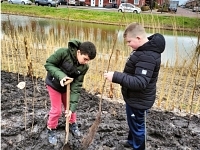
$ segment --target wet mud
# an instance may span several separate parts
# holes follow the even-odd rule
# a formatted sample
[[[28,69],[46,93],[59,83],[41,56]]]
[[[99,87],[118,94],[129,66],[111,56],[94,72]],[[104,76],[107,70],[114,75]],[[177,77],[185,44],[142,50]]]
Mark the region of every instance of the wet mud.
[[[50,104],[48,94],[43,80],[26,77],[12,73],[1,71],[1,146],[1,150],[61,150],[65,142],[65,120],[64,115],[61,116],[57,130],[58,142],[55,146],[48,143],[47,137],[46,124]],[[170,112],[151,109],[147,115],[147,150],[200,150],[200,118],[196,115],[189,116],[179,115]],[[104,99],[102,105],[101,123],[99,125],[92,143],[88,148],[88,150],[126,150],[128,149],[119,144],[119,140],[126,139],[128,132],[128,128],[126,120],[125,105],[121,103]],[[77,150],[81,149],[81,142],[84,136],[88,134],[89,129],[94,123],[98,110],[100,97],[89,93],[83,89],[81,92],[80,100],[77,111],[77,122],[83,137],[77,139],[70,134],[68,143],[71,150]],[[22,81],[26,81],[26,87],[23,89],[18,89],[16,85]],[[190,119],[189,127],[188,124],[188,119]]]

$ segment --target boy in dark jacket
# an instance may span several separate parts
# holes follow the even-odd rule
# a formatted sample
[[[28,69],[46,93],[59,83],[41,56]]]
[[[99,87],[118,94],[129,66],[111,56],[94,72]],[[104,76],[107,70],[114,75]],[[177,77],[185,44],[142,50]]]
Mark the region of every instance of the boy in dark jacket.
[[[60,48],[46,60],[45,68],[47,72],[46,83],[47,88],[50,98],[51,104],[51,108],[49,113],[49,117],[47,123],[48,134],[49,138],[49,142],[56,145],[57,139],[55,134],[55,130],[58,124],[58,120],[62,113],[62,103],[66,110],[66,86],[64,86],[64,82],[69,79],[73,78],[73,82],[71,83],[70,96],[70,105],[69,112],[66,112],[66,115],[70,117],[69,123],[70,130],[74,136],[80,136],[80,132],[76,123],[76,113],[75,113],[79,98],[80,92],[85,75],[89,67],[87,63],[96,57],[96,48],[94,44],[90,42],[85,42],[81,43],[80,41],[76,40],[72,40],[68,42],[68,48]]]
[[[146,111],[152,107],[155,101],[156,95],[156,85],[158,77],[161,61],[161,54],[165,48],[165,40],[162,35],[157,33],[149,37],[147,37],[145,30],[140,24],[136,23],[132,23],[127,26],[123,36],[128,46],[130,46],[133,50],[128,58],[123,72],[108,72],[104,74],[104,77],[111,82],[120,84],[122,88],[122,93],[124,100],[126,104],[126,108],[127,120],[129,128],[129,132],[127,140],[118,141],[126,147],[131,147],[135,150],[144,150],[145,148],[146,129],[145,124],[145,119]]]

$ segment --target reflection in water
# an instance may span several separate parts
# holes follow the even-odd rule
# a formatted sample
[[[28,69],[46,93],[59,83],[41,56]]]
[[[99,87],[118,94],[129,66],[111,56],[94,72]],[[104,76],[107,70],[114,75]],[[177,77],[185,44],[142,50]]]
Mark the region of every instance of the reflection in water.
[[[104,49],[108,52],[113,46],[113,41],[116,35],[117,37],[117,43],[115,48],[121,50],[127,51],[127,55],[130,50],[124,43],[123,36],[122,37],[123,32],[123,28],[115,26],[106,25],[102,25],[90,23],[75,22],[69,21],[49,19],[29,17],[23,16],[8,15],[2,14],[1,17],[1,34],[2,32],[1,38],[5,38],[5,36],[10,34],[14,36],[13,29],[17,29],[18,34],[24,35],[31,34],[33,41],[41,44],[46,43],[50,36],[56,41],[55,47],[66,46],[68,39],[75,38],[82,40],[94,41],[99,48],[99,52]],[[166,39],[166,49],[162,56],[162,62],[165,64],[168,60],[171,65],[175,64],[176,57],[181,60],[190,58],[192,53],[195,48],[197,41],[197,37],[193,36],[179,35],[177,36],[166,34],[162,31]],[[62,43],[62,41],[66,41],[66,43]]]

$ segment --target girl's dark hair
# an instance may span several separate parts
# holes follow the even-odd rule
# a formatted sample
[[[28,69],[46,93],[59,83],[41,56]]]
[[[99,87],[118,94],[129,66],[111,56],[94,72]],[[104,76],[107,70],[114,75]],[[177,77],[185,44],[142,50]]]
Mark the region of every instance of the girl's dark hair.
[[[91,42],[88,41],[81,43],[79,47],[80,53],[85,55],[89,55],[88,56],[90,59],[91,60],[95,58],[96,56],[96,48],[94,44]]]

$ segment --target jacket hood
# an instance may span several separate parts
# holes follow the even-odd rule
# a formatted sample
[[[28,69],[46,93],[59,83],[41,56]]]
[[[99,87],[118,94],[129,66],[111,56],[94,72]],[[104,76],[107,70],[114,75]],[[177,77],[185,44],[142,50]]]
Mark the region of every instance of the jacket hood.
[[[76,56],[77,52],[78,49],[81,43],[79,40],[75,39],[71,40],[68,42],[68,47],[70,50],[70,52],[74,60],[77,60]]]
[[[165,41],[164,36],[158,33],[155,34],[149,37],[148,38],[149,41],[142,46],[141,47],[142,50],[145,50],[143,49],[154,51],[158,53],[162,53],[164,51],[165,47]]]

